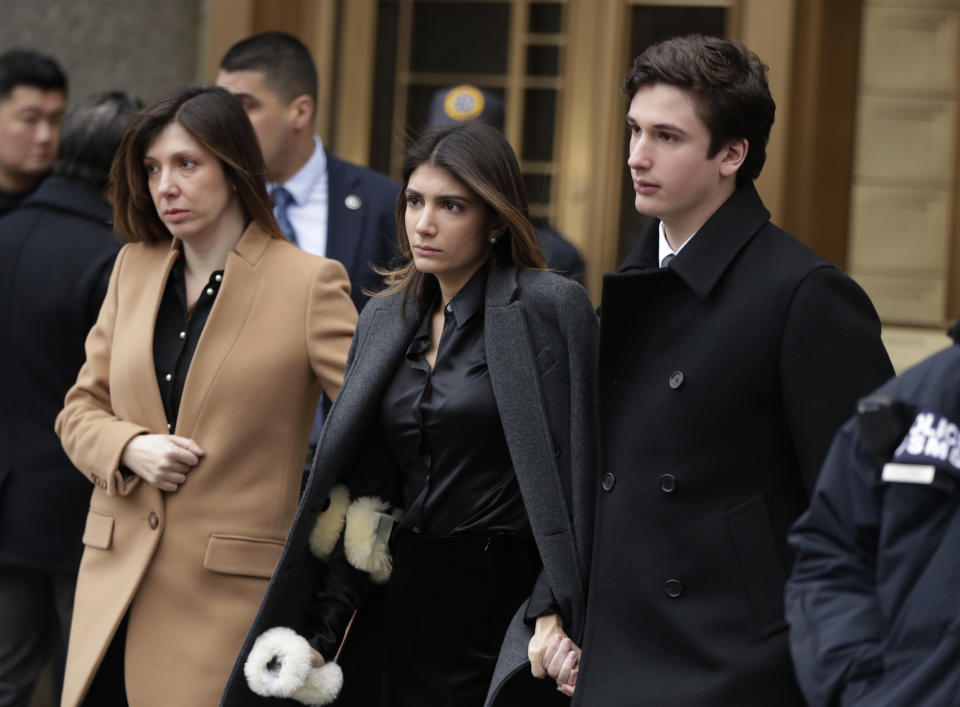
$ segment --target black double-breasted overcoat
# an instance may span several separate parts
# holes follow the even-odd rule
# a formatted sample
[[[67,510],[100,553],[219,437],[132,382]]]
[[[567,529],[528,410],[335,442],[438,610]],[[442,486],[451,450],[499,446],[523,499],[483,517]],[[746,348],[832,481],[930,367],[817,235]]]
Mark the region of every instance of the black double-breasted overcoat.
[[[789,657],[783,607],[784,583],[791,564],[786,531],[804,508],[833,434],[854,410],[855,401],[893,373],[881,341],[879,321],[867,296],[850,278],[774,225],[752,185],[744,185],[714,214],[666,269],[657,268],[658,222],[654,220],[618,272],[605,277],[602,298],[600,371],[601,451],[596,528],[583,655],[574,705],[726,706],[802,704]]]

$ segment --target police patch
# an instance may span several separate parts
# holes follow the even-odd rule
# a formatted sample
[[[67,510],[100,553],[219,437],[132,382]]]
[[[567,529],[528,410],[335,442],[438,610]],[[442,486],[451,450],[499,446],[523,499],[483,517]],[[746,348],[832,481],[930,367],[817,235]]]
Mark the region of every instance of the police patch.
[[[449,118],[459,121],[465,121],[470,120],[480,115],[484,108],[485,100],[481,91],[472,85],[461,85],[453,88],[448,92],[444,100],[444,111]]]
[[[909,431],[900,444],[894,454],[894,462],[910,464],[931,464],[941,467],[948,465],[955,470],[960,470],[960,426],[945,417],[933,412],[923,411],[917,414]]]

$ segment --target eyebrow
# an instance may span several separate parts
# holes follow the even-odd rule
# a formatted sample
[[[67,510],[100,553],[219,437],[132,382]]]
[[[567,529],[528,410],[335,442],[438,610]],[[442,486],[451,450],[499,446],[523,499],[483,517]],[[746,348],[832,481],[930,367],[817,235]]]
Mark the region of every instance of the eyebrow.
[[[35,114],[55,116],[62,116],[65,112],[65,108],[59,108],[54,110],[48,111],[41,107],[33,105],[28,105],[20,108],[17,112],[19,114]]]
[[[652,127],[658,130],[665,130],[685,135],[689,134],[685,130],[674,124],[668,123],[655,123]],[[632,126],[639,124],[634,118],[627,114],[626,119],[627,123]]]
[[[228,89],[232,97],[238,100],[248,100],[258,102],[257,98],[252,94],[248,92],[242,91],[233,91]]]
[[[442,194],[436,196],[434,200],[457,200],[469,203],[473,203],[469,196],[457,194]],[[422,193],[415,189],[408,187],[405,193],[408,195],[423,197]]]
[[[171,156],[174,160],[185,156],[187,157],[194,158],[199,157],[199,153],[189,149],[181,150],[176,152]],[[148,153],[144,155],[143,160],[144,162],[149,161],[153,161],[158,162],[162,160]]]

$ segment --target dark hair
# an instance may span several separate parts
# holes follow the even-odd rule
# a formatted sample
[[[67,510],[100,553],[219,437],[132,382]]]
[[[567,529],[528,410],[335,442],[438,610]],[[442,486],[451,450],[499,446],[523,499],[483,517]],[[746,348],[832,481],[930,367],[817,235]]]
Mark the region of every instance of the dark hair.
[[[58,157],[53,168],[53,174],[82,184],[98,192],[106,191],[109,181],[111,166],[126,129],[129,117],[144,106],[141,100],[132,94],[118,91],[110,91],[89,96],[72,108],[65,118],[60,135]]]
[[[387,289],[378,295],[386,296],[402,290],[405,298],[412,293],[421,313],[429,306],[438,288],[438,280],[417,270],[413,261],[405,224],[406,192],[410,177],[420,165],[429,164],[446,170],[481,200],[492,215],[506,229],[492,248],[491,256],[499,262],[512,263],[525,268],[545,268],[545,263],[530,219],[525,185],[514,153],[508,141],[496,128],[480,121],[468,122],[431,131],[420,137],[406,153],[402,169],[402,188],[398,196],[396,209],[397,239],[399,250],[408,263],[394,270],[381,272],[385,277]]]
[[[264,72],[266,85],[283,100],[288,103],[298,96],[306,94],[316,103],[318,79],[316,68],[308,48],[296,37],[285,32],[272,31],[254,35],[235,44],[228,50],[221,61],[220,68],[225,71],[260,71]]]
[[[246,218],[253,220],[274,237],[283,237],[273,215],[271,203],[266,193],[263,158],[253,128],[240,104],[224,88],[188,86],[180,88],[136,114],[123,138],[111,171],[114,191],[114,228],[125,240],[152,242],[169,238],[170,234],[157,213],[150,194],[143,160],[147,149],[163,129],[171,123],[178,123],[204,148],[219,159],[228,182],[235,187]]]
[[[53,58],[33,51],[13,49],[6,52],[0,56],[0,100],[7,98],[16,87],[23,85],[37,88],[48,91],[55,90],[67,94],[67,79],[61,68]]]
[[[636,58],[624,82],[623,92],[630,101],[639,89],[659,83],[675,86],[690,93],[694,101],[698,116],[710,131],[711,139],[708,157],[712,158],[731,140],[747,139],[748,153],[737,175],[737,184],[754,180],[761,172],[766,156],[765,149],[774,120],[775,103],[770,93],[766,75],[768,68],[755,54],[738,41],[701,35],[689,35],[670,39],[652,45]]]

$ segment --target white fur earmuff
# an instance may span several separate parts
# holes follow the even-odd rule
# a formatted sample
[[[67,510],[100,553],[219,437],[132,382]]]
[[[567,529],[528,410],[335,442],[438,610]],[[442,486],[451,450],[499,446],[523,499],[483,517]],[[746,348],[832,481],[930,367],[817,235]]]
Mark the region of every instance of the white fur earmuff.
[[[367,572],[373,582],[381,584],[388,580],[392,571],[392,559],[389,549],[390,530],[396,520],[386,512],[390,505],[383,500],[370,496],[363,496],[351,503],[346,513],[346,526],[344,532],[344,547],[347,560],[356,568]]]
[[[312,650],[307,640],[288,627],[275,627],[266,631],[258,637],[244,665],[244,672],[248,685],[253,692],[263,697],[282,697],[291,698],[307,705],[318,706],[330,704],[338,696],[343,684],[343,675],[340,666],[332,661],[318,668],[311,665]]]
[[[331,489],[329,496],[329,506],[322,512],[318,516],[309,538],[309,545],[312,552],[316,557],[322,560],[329,559],[344,528],[347,510],[350,503],[349,493],[346,486],[339,484]]]

